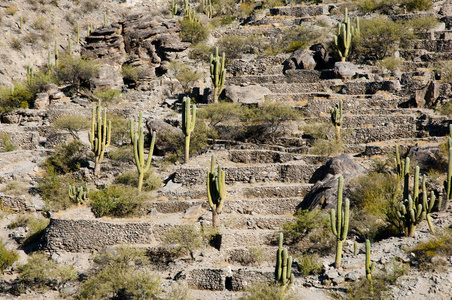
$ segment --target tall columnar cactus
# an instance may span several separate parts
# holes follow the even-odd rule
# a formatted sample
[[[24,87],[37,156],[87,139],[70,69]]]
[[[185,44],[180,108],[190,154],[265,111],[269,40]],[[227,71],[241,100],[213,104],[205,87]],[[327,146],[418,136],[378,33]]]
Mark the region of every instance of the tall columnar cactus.
[[[77,22],[76,27],[76,40],[78,46],[80,43],[80,26],[79,22]]]
[[[88,201],[89,188],[86,188],[86,189],[82,186],[77,187],[75,186],[69,185],[68,190],[68,194],[71,201],[76,203],[79,204],[83,204]]]
[[[446,201],[452,199],[452,138],[448,137],[447,145],[448,149],[448,167],[446,180],[444,182],[444,187],[446,195]],[[451,127],[451,133],[450,133],[452,136],[452,124]]]
[[[59,57],[59,48],[58,41],[59,40],[55,39],[55,47],[54,56],[55,62],[55,66],[58,67]]]
[[[335,107],[331,109],[331,119],[332,123],[335,128],[335,137],[337,141],[340,141],[341,137],[340,136],[340,132],[343,122],[343,102],[341,99],[340,101]]]
[[[138,126],[138,132],[136,133],[134,129],[134,123],[133,119],[130,119],[130,135],[133,146],[135,162],[139,176],[138,187],[138,192],[141,192],[143,182],[144,174],[149,170],[151,161],[152,159],[155,142],[156,137],[156,133],[153,132],[149,150],[148,158],[146,162],[144,156],[145,156],[144,149],[144,137],[142,123],[142,114],[140,111]]]
[[[189,2],[188,0],[184,0],[184,15],[187,16],[190,8]]]
[[[107,14],[105,11],[103,14],[103,26],[104,26],[108,25]]]
[[[188,97],[184,97],[183,99],[182,116],[182,130],[185,136],[185,162],[186,164],[189,160],[189,152],[190,140],[191,134],[194,129],[196,120],[196,104],[190,105],[190,98]]]
[[[178,4],[174,2],[176,1],[172,0],[171,3],[171,8],[172,18],[174,18],[177,13],[178,8]]]
[[[95,156],[95,166],[94,173],[96,176],[100,174],[100,165],[103,160],[104,156],[105,150],[110,144],[111,138],[111,121],[107,122],[106,113],[106,109],[102,110],[101,106],[101,102],[99,99],[97,108],[93,107],[92,112],[92,118],[91,129],[88,134],[89,140],[91,144],[92,150]]]
[[[344,15],[344,20],[338,24],[337,32],[334,38],[334,43],[342,62],[344,62],[349,53],[352,42],[352,38],[354,35],[359,36],[360,34],[359,20],[357,17],[356,26],[355,28],[352,24],[348,15],[348,10],[346,7]]]
[[[33,83],[34,75],[33,67],[29,65],[27,67],[27,73],[26,78],[27,76],[27,81],[28,85],[31,85]]]
[[[375,268],[375,262],[372,262],[371,264],[370,255],[370,241],[367,239],[365,244],[366,252],[365,270],[367,279],[370,283],[370,291],[372,297],[373,295],[373,291],[372,274]]]
[[[343,211],[342,206],[343,182],[343,178],[341,175],[338,180],[337,203],[337,212],[335,209],[331,209],[330,214],[331,229],[333,233],[336,237],[336,249],[335,268],[339,268],[341,264],[341,261],[343,244],[346,239],[348,233],[349,221],[349,210],[350,204],[349,199],[345,199],[345,206]]]
[[[67,35],[68,43],[68,52],[69,56],[72,56],[72,45],[71,36],[69,35]]]
[[[214,103],[218,102],[219,95],[220,95],[224,88],[226,74],[226,70],[224,69],[225,65],[225,54],[223,51],[221,59],[218,54],[218,47],[216,47],[215,51],[215,55],[214,57],[211,53],[210,60],[210,69],[211,79],[213,83],[214,89]]]
[[[191,23],[196,23],[200,24],[201,20],[200,17],[196,18],[196,12],[191,10],[191,8],[190,6],[187,14],[188,18]]]
[[[288,256],[288,252],[287,249],[283,249],[283,233],[280,233],[279,238],[279,246],[277,252],[276,258],[275,277],[275,281],[285,288],[290,289],[293,284],[294,280],[294,276],[291,270],[292,264],[292,256]]]
[[[213,10],[212,1],[210,0],[202,0],[202,9],[205,15],[210,19],[213,17]]]
[[[400,182],[401,183],[404,177],[404,162],[405,161],[401,160],[399,150],[397,143],[395,146],[396,158],[396,169],[398,182]]]
[[[419,198],[419,169],[418,165],[415,169],[414,181],[413,190],[413,196],[410,195],[409,186],[409,177],[410,159],[407,157],[405,160],[404,181],[403,196],[403,200],[399,204],[397,214],[402,224],[404,232],[407,237],[413,237],[415,233],[416,227],[426,216],[423,205]]]
[[[215,160],[214,155],[212,155],[211,160],[210,172],[208,169],[207,176],[207,189],[208,201],[209,205],[212,210],[212,221],[213,227],[217,228],[219,225],[219,214],[221,213],[226,195],[225,174],[220,165],[218,165],[217,173],[214,166]]]
[[[427,197],[426,180],[426,176],[424,175],[422,179],[422,193],[423,199],[422,203],[424,212],[425,212],[425,216],[430,230],[433,234],[435,232],[434,227],[432,223],[431,216],[430,214],[432,210],[436,200],[436,197],[433,191],[431,191],[430,196],[430,198]]]

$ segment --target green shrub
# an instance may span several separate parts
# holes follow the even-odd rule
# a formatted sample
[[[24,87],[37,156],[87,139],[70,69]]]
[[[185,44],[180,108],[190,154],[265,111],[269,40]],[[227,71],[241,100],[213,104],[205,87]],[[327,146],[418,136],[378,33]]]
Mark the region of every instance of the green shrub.
[[[383,67],[393,72],[396,70],[400,69],[403,63],[403,59],[399,58],[396,58],[392,56],[391,57],[387,57],[379,61],[378,60],[378,65]]]
[[[236,59],[240,57],[244,54],[257,54],[263,52],[267,45],[265,41],[262,36],[257,34],[247,36],[235,35],[225,35],[220,38],[217,43],[219,49],[219,53],[225,52],[226,63],[229,63],[232,59]]]
[[[68,193],[68,185],[74,185],[75,181],[70,174],[59,175],[54,171],[50,168],[46,172],[42,177],[38,178],[38,185],[37,189],[39,193],[43,199],[46,203],[46,209],[52,211],[64,210],[74,205],[69,198]]]
[[[122,74],[124,83],[128,85],[135,84],[140,80],[141,80],[146,77],[149,73],[145,68],[141,67],[135,67],[126,64],[122,66]]]
[[[194,253],[197,249],[201,248],[203,240],[202,235],[200,231],[197,227],[190,225],[182,225],[170,228],[163,238],[163,242],[165,246],[174,246],[173,252],[178,255],[185,255],[189,254],[192,260],[195,261]]]
[[[29,189],[26,183],[21,181],[12,181],[8,183],[1,189],[1,192],[6,194],[9,195],[14,195],[16,196],[28,194],[28,191]]]
[[[16,150],[17,148],[18,147],[11,142],[11,137],[9,134],[5,133],[2,134],[0,134],[0,138],[2,141],[3,147],[6,152],[10,152]]]
[[[151,272],[146,267],[148,261],[143,250],[124,247],[113,248],[102,252],[95,257],[94,261],[96,264],[94,272],[82,283],[77,299],[84,299],[97,300],[114,298],[129,299],[141,299],[158,300],[161,293],[161,282],[159,277]]]
[[[133,150],[130,144],[128,145],[127,145],[112,149],[107,153],[109,159],[115,161],[131,163],[133,162],[134,158]]]
[[[4,270],[13,265],[14,262],[18,260],[19,256],[17,252],[13,250],[8,250],[4,241],[0,239],[0,268],[2,273],[2,275]]]
[[[248,287],[245,291],[245,295],[239,298],[239,300],[291,300],[300,299],[299,295],[296,295],[290,291],[289,292],[278,284],[270,284],[266,282],[260,283],[255,283]]]
[[[281,52],[291,53],[299,49],[308,49],[312,45],[324,41],[328,36],[328,30],[324,28],[321,28],[304,24],[291,28],[283,30],[283,35],[279,41],[278,39],[277,46],[282,50]]]
[[[309,123],[303,126],[302,130],[304,131],[304,136],[307,136],[308,138],[317,139],[327,139],[327,133],[333,130],[332,126],[330,122],[327,123]]]
[[[195,82],[202,78],[203,75],[199,72],[195,70],[194,71],[191,67],[184,63],[179,61],[172,61],[169,66],[169,70],[175,73],[173,74],[182,86],[185,93],[189,93]]]
[[[200,60],[208,62],[210,58],[210,54],[213,52],[212,48],[207,45],[204,43],[198,43],[190,46],[189,58],[192,59]]]
[[[271,8],[284,5],[282,0],[263,0],[262,3],[262,7],[265,8]]]
[[[154,174],[153,170],[151,170],[144,174],[143,183],[142,187],[143,191],[151,191],[159,188],[162,184],[162,180],[158,175]],[[122,173],[115,178],[115,183],[117,183],[134,187],[138,187],[138,175],[137,171],[133,170],[129,170]]]
[[[195,299],[191,294],[189,288],[185,285],[177,282],[177,283],[172,284],[171,287],[170,291],[161,299],[163,300],[195,300]]]
[[[56,77],[62,82],[70,84],[78,90],[81,87],[91,87],[90,81],[98,74],[99,68],[93,61],[86,60],[81,58],[77,58],[72,56],[64,56],[60,61],[56,70]]]
[[[388,14],[393,12],[398,9],[397,4],[398,6],[399,2],[395,0],[361,0],[358,4],[360,10],[364,13],[379,12],[383,14]]]
[[[30,215],[21,214],[17,216],[15,220],[11,222],[8,226],[8,228],[12,229],[20,227],[28,228],[28,232],[24,239],[22,247],[29,245],[39,240],[49,223],[49,219],[42,217],[37,217]]]
[[[208,140],[210,138],[216,138],[216,132],[214,128],[210,128],[203,122],[196,121],[195,127],[191,135],[190,146],[189,152],[191,156],[200,154],[204,152],[209,147]]]
[[[252,247],[248,248],[249,251],[255,264],[260,265],[266,260],[265,254],[265,250],[262,246],[258,246],[256,247]]]
[[[413,248],[409,249],[409,253],[414,253],[414,256],[411,256],[411,264],[422,270],[433,271],[443,271],[447,270],[448,263],[447,260],[452,254],[452,228],[446,228],[438,233],[428,241],[420,243]]]
[[[16,84],[14,90],[11,94],[11,88],[5,88],[0,90],[0,112],[7,112],[12,111],[19,108],[26,108],[34,106],[34,95],[29,91],[25,85],[20,85]]]
[[[434,28],[440,23],[438,19],[436,17],[432,16],[423,16],[419,17],[416,17],[406,22],[406,26],[415,30],[416,31],[426,31]]]
[[[94,192],[90,194],[91,204],[92,210],[96,217],[110,216],[113,217],[127,217],[141,215],[144,213],[144,199],[143,195],[138,195],[135,188],[116,185],[112,185]]]
[[[109,114],[111,115],[108,115],[108,120],[111,121],[111,144],[116,146],[129,145],[131,141],[130,140],[130,121],[126,118],[122,116],[113,114]]]
[[[298,257],[298,269],[303,275],[304,276],[321,274],[321,273],[323,269],[323,265],[322,263],[318,261],[318,255],[304,254]]]
[[[82,162],[84,162],[84,155],[87,151],[87,147],[78,140],[75,140],[67,144],[59,146],[53,154],[47,157],[46,162],[46,167],[50,168],[59,174],[64,174],[75,171],[79,170]]]
[[[37,252],[30,255],[28,259],[28,263],[19,267],[20,280],[33,288],[42,288],[46,285],[54,284],[55,280],[60,286],[68,281],[76,279],[77,272],[74,266],[61,266],[42,253]]]
[[[430,10],[433,6],[433,4],[432,0],[404,0],[403,3],[403,4],[409,12],[416,11],[426,11]]]
[[[447,102],[439,108],[439,110],[440,114],[448,116],[452,115],[452,101],[448,100],[450,101]]]
[[[326,227],[329,223],[328,215],[321,211],[317,210],[299,210],[294,214],[295,220],[294,222],[289,222],[283,225],[284,236],[286,237],[286,240],[291,240],[292,242],[296,242],[303,238],[310,232],[314,229],[320,227]]]
[[[359,54],[370,58],[379,60],[392,55],[395,49],[394,46],[398,44],[403,48],[406,41],[415,37],[413,33],[401,22],[395,22],[389,19],[380,17],[370,19],[361,21],[361,32],[360,36],[354,38],[354,54]]]
[[[337,155],[344,152],[344,146],[342,142],[334,139],[335,140],[315,140],[312,144],[310,151],[311,154],[325,156],[332,156]]]
[[[336,299],[354,299],[358,300],[363,299],[386,299],[391,285],[396,285],[396,280],[400,277],[407,274],[409,270],[409,265],[393,260],[385,265],[382,271],[372,275],[372,286],[371,288],[370,281],[365,278],[356,281],[348,285],[344,294],[336,292],[332,296]],[[370,293],[372,289],[373,294]]]
[[[206,40],[209,34],[209,30],[207,25],[202,22],[190,21],[189,18],[184,17],[184,18],[180,20],[179,25],[180,23],[180,38],[184,41],[196,44]]]
[[[34,95],[38,93],[41,93],[46,85],[53,83],[59,85],[60,82],[53,72],[49,72],[48,68],[43,66],[42,71],[35,73],[35,74],[32,81],[27,83],[26,88],[28,91]]]
[[[89,117],[77,115],[67,114],[56,119],[52,122],[52,126],[59,129],[68,131],[74,138],[79,139],[79,131],[89,129],[91,125]]]
[[[22,48],[22,41],[21,39],[13,38],[10,45],[11,45],[11,48],[15,50],[20,51]]]
[[[107,104],[117,103],[121,100],[122,96],[122,95],[121,91],[112,89],[107,89],[105,90],[98,90],[94,91],[94,96],[101,100],[103,104]]]

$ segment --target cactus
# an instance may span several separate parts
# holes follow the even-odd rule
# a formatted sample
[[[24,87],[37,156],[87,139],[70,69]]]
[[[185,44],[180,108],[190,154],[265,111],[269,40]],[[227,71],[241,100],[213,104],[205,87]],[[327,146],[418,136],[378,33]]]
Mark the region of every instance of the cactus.
[[[92,31],[92,29],[91,25],[88,25],[87,28],[87,36],[91,36],[90,35]]]
[[[346,239],[348,231],[349,223],[349,210],[350,204],[349,199],[345,199],[345,206],[343,211],[342,208],[343,181],[343,177],[341,175],[338,180],[337,205],[337,212],[335,209],[331,209],[330,213],[331,229],[333,233],[336,237],[336,249],[335,268],[339,268],[341,264],[342,250],[343,244]]]
[[[396,169],[398,182],[402,182],[402,181],[404,177],[404,162],[400,157],[398,145],[396,143],[395,147],[396,157]]]
[[[55,50],[54,54],[55,62],[55,66],[58,67],[59,51],[58,41],[59,40],[55,39]]]
[[[370,242],[367,238],[366,241],[365,245],[366,251],[366,256],[365,267],[366,277],[370,284],[370,293],[372,297],[373,295],[373,291],[372,274],[375,268],[375,262],[372,262],[371,264],[370,255]]]
[[[404,232],[407,237],[413,237],[415,233],[416,227],[426,216],[423,205],[420,201],[419,196],[419,168],[417,165],[415,169],[413,192],[413,198],[409,193],[409,177],[410,159],[407,157],[405,160],[404,181],[403,196],[403,200],[399,204],[397,212],[397,215],[401,221]]]
[[[190,106],[190,98],[188,97],[184,97],[183,99],[182,118],[182,130],[185,136],[185,163],[187,163],[189,159],[189,155],[190,137],[193,130],[194,130],[196,118],[196,105],[194,104]],[[190,108],[192,109],[190,114]]]
[[[352,36],[359,36],[360,34],[359,19],[357,18],[356,24],[355,28],[351,23],[350,19],[348,16],[348,10],[346,7],[344,15],[344,20],[338,24],[337,33],[334,38],[334,43],[337,51],[340,57],[342,62],[344,62],[349,53],[352,41]]]
[[[79,204],[84,204],[88,199],[89,190],[87,187],[86,190],[83,186],[79,186],[78,188],[75,186],[69,185],[68,190],[68,194],[71,201],[76,203]]]
[[[211,79],[213,83],[214,89],[214,103],[218,102],[219,95],[220,95],[224,88],[225,79],[226,75],[226,70],[224,69],[225,63],[225,53],[223,52],[221,59],[218,54],[218,47],[216,47],[215,52],[215,58],[212,53],[210,59],[210,69]]]
[[[184,0],[184,15],[187,16],[190,8],[191,8],[189,4],[189,1],[188,0]]]
[[[283,249],[283,233],[280,233],[279,238],[279,246],[277,252],[276,258],[275,275],[275,281],[279,283],[284,289],[286,288],[290,289],[292,287],[294,280],[294,276],[291,271],[292,263],[292,256],[288,256],[288,252],[287,249]]]
[[[174,18],[177,13],[178,8],[178,4],[174,2],[176,1],[172,0],[171,3],[171,8],[172,18]]]
[[[80,26],[79,22],[77,22],[76,27],[76,40],[77,44],[80,44]]]
[[[212,1],[210,0],[202,0],[202,10],[206,16],[210,19],[213,17],[213,10]]]
[[[68,43],[68,52],[69,56],[72,56],[72,45],[71,36],[69,35],[67,35]]]
[[[212,221],[213,227],[217,228],[219,225],[219,214],[221,213],[226,195],[225,178],[225,174],[220,165],[218,165],[217,173],[214,168],[215,160],[214,155],[212,155],[211,160],[211,164],[210,171],[207,172],[207,189],[208,201],[209,205],[212,210]]]
[[[189,7],[187,15],[190,22],[192,23],[196,23],[200,24],[201,22],[200,17],[198,18],[196,18],[196,13],[194,10],[192,13],[191,7]]]
[[[138,126],[138,133],[135,133],[134,128],[134,123],[133,119],[130,119],[130,135],[133,146],[135,162],[139,176],[138,187],[138,192],[141,192],[143,182],[144,174],[149,170],[151,161],[152,159],[155,142],[156,137],[156,133],[153,132],[150,146],[149,151],[147,162],[145,164],[144,153],[144,137],[142,125],[142,114],[140,111]]]
[[[23,17],[21,14],[19,24],[19,29],[22,30],[23,28]]]
[[[423,207],[423,211],[425,212],[425,216],[430,230],[433,233],[435,233],[430,214],[432,210],[436,200],[436,197],[433,191],[431,191],[430,196],[430,198],[427,197],[426,180],[426,178],[424,174],[422,181],[422,189],[423,199],[422,203]]]
[[[358,245],[357,241],[354,241],[354,256],[358,255],[359,250],[358,249]]]
[[[28,85],[31,85],[33,83],[34,75],[33,67],[29,65],[27,65],[27,73],[26,78],[27,76],[27,81]]]
[[[447,143],[448,155],[448,163],[447,176],[445,181],[444,182],[444,186],[446,197],[446,201],[452,199],[452,139],[449,135]],[[452,135],[452,126],[451,124],[450,129],[451,130],[450,135]]]
[[[101,102],[99,99],[97,108],[93,107],[92,112],[92,116],[91,129],[88,133],[89,140],[91,144],[92,149],[95,155],[95,166],[94,173],[96,176],[100,174],[100,165],[103,160],[105,149],[110,145],[111,135],[111,121],[107,121],[106,114],[106,110],[102,110],[101,106]]]
[[[107,17],[107,13],[105,11],[103,14],[103,26],[106,26],[108,23]]]
[[[341,137],[340,136],[340,130],[343,123],[343,103],[341,99],[338,104],[333,108],[331,110],[331,121],[335,128],[335,137],[337,141],[340,141]]]

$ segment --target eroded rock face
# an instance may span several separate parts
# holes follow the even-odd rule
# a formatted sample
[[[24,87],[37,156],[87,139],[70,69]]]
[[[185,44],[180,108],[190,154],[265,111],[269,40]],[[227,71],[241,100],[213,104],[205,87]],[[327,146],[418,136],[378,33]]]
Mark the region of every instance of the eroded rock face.
[[[285,70],[296,69],[313,70],[316,66],[316,62],[314,59],[312,52],[309,50],[301,49],[296,51],[283,63],[284,67],[283,72],[287,71]]]
[[[119,65],[128,64],[139,67],[143,67],[149,70],[148,77],[152,78],[159,72],[163,62],[177,57],[179,53],[187,49],[190,44],[181,41],[178,34],[180,30],[175,20],[165,20],[158,16],[153,16],[142,14],[137,14],[127,17],[125,20],[95,29],[86,39],[86,44],[82,50],[82,56],[86,58],[95,59],[101,58],[105,61],[112,65]]]
[[[365,174],[365,169],[355,162],[349,154],[343,154],[329,160],[326,165],[321,167],[318,171],[327,173],[322,180],[318,181],[313,187],[309,193],[304,199],[300,205],[302,209],[312,209],[317,207],[322,208],[335,208],[337,203],[337,191],[338,179],[341,174],[344,178],[344,191],[345,191],[350,180],[358,176]]]

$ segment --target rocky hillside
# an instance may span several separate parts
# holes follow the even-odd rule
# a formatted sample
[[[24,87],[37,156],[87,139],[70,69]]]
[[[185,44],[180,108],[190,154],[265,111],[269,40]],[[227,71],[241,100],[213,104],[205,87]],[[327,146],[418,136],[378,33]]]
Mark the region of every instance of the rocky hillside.
[[[197,11],[195,20],[188,19],[181,0],[173,18],[169,1],[20,1],[2,1],[2,78],[0,138],[0,173],[2,278],[0,285],[1,298],[69,299],[238,299],[250,293],[256,298],[267,299],[381,299],[449,299],[452,282],[451,212],[447,181],[451,157],[447,155],[452,93],[450,71],[452,2],[443,1],[386,5],[382,2],[342,2],[277,6],[271,1],[213,1],[212,12],[205,2],[190,1],[190,10]],[[350,199],[348,235],[343,243],[342,262],[335,268],[336,240],[331,231],[329,213],[338,206],[338,178],[344,179],[344,196]],[[215,229],[206,184],[212,158],[224,173],[225,200]],[[288,269],[294,274],[293,284],[277,298],[280,285],[273,286],[279,232],[284,232],[284,247],[294,259]],[[208,57],[217,45],[226,55],[226,78],[217,105]],[[342,62],[333,41],[338,24],[345,23],[344,12],[361,32],[354,31],[349,55]],[[196,106],[197,115],[191,138],[190,160],[184,161],[185,109],[187,95]],[[93,151],[99,141],[90,141],[91,117],[111,120],[111,140],[96,134],[106,148]],[[150,169],[144,175],[142,190],[138,191],[137,158],[142,154],[144,162],[153,151]],[[142,149],[132,150],[129,122],[133,124]],[[366,269],[366,239],[371,243],[370,258],[376,267]],[[395,159],[396,144],[403,162],[412,163],[406,170]],[[407,194],[416,201],[411,218]],[[107,114],[94,110],[100,99]],[[157,136],[154,149],[149,150],[153,131]],[[417,225],[413,236],[406,236],[413,222]],[[415,176],[415,166],[419,166],[420,177]],[[432,202],[423,206],[422,197]],[[100,130],[108,125],[95,125]]]

